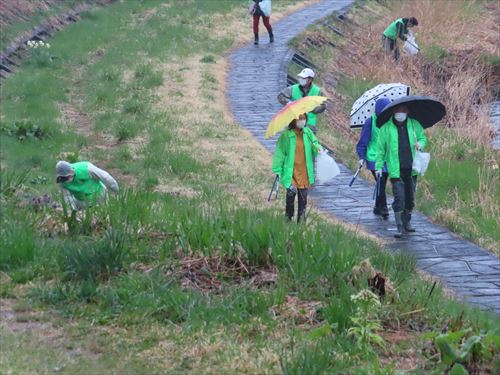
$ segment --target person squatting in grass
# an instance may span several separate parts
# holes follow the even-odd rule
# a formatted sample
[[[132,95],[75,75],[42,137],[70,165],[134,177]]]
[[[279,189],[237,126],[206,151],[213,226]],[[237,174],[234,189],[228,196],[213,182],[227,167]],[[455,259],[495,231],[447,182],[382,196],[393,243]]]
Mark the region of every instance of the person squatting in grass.
[[[394,196],[394,201],[392,205],[395,217],[397,228],[396,238],[401,238],[405,232],[415,232],[415,230],[411,225],[412,210],[414,206],[414,196],[417,180],[416,173],[412,172],[413,159],[415,154],[415,150],[421,150],[426,146],[427,142],[423,127],[416,119],[408,118],[409,111],[407,106],[403,105],[399,105],[394,108],[392,117],[385,123],[381,126],[377,146],[375,169],[377,178],[382,178],[384,162],[386,162]]]
[[[294,206],[295,196],[298,195],[298,206],[297,223],[306,218],[305,217],[307,202],[308,188],[315,182],[314,171],[314,158],[323,150],[312,130],[306,127],[307,115],[303,114],[296,120],[291,121],[287,130],[283,131],[278,140],[273,160],[273,164],[272,168],[273,172],[279,176],[281,185],[286,189],[286,204],[285,211],[286,217],[290,222],[294,215]]]
[[[381,112],[385,106],[392,102],[387,98],[379,98],[375,103],[375,110],[371,117],[366,120],[363,126],[360,137],[356,147],[357,153],[360,159],[358,163],[360,167],[365,163],[367,168],[376,180],[375,171],[375,166],[379,129],[376,125],[376,121],[377,117]],[[386,191],[386,185],[388,177],[387,167],[385,163],[382,172],[382,177],[373,212],[376,215],[382,216],[383,219],[387,219],[389,215],[387,204]]]
[[[277,99],[282,105],[286,105],[291,102],[307,96],[323,96],[321,89],[313,83],[313,81],[315,74],[313,70],[305,67],[298,75],[298,83],[287,87],[279,93]],[[324,103],[317,107],[312,111],[308,113],[307,120],[307,125],[316,135],[317,131],[317,114],[324,112],[326,108],[326,104]]]
[[[409,28],[413,27],[418,25],[418,20],[414,17],[409,18],[400,18],[391,23],[384,31],[382,37],[382,43],[384,51],[387,55],[394,53],[394,59],[398,61],[400,54],[399,47],[397,41],[398,37],[399,38],[404,41],[407,39],[407,35],[409,32]]]
[[[71,208],[73,212],[89,207],[95,202],[101,202],[107,197],[107,187],[114,192],[118,192],[118,184],[114,178],[107,172],[97,167],[88,161],[84,161],[71,164],[65,161],[58,161],[56,165],[56,183],[58,183],[63,193],[64,200]]]
[[[254,42],[255,46],[259,44],[259,20],[261,16],[263,21],[263,22],[269,34],[270,43],[274,43],[274,36],[272,27],[270,23],[271,5],[271,0],[252,0],[252,3],[250,7],[250,12],[253,16],[253,22]]]

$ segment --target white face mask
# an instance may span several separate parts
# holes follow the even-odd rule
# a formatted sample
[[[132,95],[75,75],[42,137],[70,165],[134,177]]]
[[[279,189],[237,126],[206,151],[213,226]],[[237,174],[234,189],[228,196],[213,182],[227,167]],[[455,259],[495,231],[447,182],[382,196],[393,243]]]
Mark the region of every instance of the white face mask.
[[[403,112],[396,112],[394,115],[394,119],[399,122],[404,122],[407,118],[407,113]]]
[[[300,129],[303,129],[305,127],[306,121],[307,120],[298,120],[296,123],[296,127]]]
[[[299,78],[298,81],[301,86],[306,86],[307,82],[307,79],[305,78]]]

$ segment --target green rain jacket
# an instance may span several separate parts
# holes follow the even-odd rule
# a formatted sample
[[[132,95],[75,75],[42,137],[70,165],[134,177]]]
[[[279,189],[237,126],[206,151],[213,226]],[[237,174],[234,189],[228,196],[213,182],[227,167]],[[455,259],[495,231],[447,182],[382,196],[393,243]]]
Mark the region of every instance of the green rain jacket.
[[[302,98],[303,96],[302,92],[300,89],[300,84],[296,84],[292,86],[292,93],[290,99],[291,101],[295,101]],[[307,124],[312,126],[316,126],[317,120],[317,115],[313,112],[309,112],[307,115]],[[320,92],[320,88],[317,86],[313,84],[311,84],[311,86],[307,94],[307,96],[318,96]]]
[[[389,121],[382,125],[379,131],[376,156],[376,170],[382,170],[385,161],[387,164],[389,176],[391,178],[400,178],[399,146],[398,133],[396,126],[391,118]],[[414,119],[408,118],[406,124],[413,159],[415,152],[415,140],[417,140],[422,151],[427,143],[427,139],[425,135],[424,130],[420,123]]]
[[[404,31],[406,27],[403,21],[403,18],[399,18],[393,22],[384,30],[383,35],[392,40],[396,40],[398,36],[398,32],[397,31],[398,27],[402,28]]]
[[[88,168],[89,166],[89,162],[77,162],[77,163],[70,164],[74,171],[74,178],[69,182],[62,183],[62,187],[66,189],[72,193],[77,200],[81,201],[87,201],[98,198],[102,193],[104,188],[102,182],[94,179],[90,176]]]
[[[292,130],[285,130],[280,136],[277,143],[273,161],[272,169],[274,173],[279,175],[281,185],[287,189],[291,186],[293,174],[295,150],[296,146],[296,133]],[[309,184],[311,185],[315,182],[314,173],[314,165],[313,167],[314,158],[317,156],[318,150],[322,149],[316,137],[310,128],[305,127],[303,130],[303,136],[306,166],[308,174]]]

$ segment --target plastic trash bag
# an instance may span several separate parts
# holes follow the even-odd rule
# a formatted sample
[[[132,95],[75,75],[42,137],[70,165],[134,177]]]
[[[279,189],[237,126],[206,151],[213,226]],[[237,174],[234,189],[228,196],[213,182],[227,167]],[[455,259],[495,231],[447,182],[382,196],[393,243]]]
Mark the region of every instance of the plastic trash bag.
[[[430,160],[430,153],[423,152],[419,151],[416,151],[413,159],[413,163],[412,168],[416,173],[420,175],[424,175],[428,167]]]
[[[408,53],[410,55],[417,55],[420,50],[417,43],[416,44],[415,38],[413,34],[409,34],[403,46],[404,51]]]
[[[318,155],[315,162],[316,162],[315,168],[316,172],[316,178],[317,182],[322,183],[328,182],[335,177],[340,174],[340,170],[337,164],[333,158],[328,155],[326,151],[321,151]]]
[[[259,3],[259,7],[266,17],[269,17],[271,14],[271,0],[264,0]]]

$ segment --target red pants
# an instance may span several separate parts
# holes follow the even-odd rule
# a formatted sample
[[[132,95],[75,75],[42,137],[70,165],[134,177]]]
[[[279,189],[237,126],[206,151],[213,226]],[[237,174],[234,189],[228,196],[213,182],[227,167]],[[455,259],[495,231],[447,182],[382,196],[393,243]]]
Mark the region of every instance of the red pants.
[[[272,27],[270,23],[270,17],[262,16],[263,22],[269,34],[272,34]],[[253,31],[254,33],[258,33],[259,31],[259,17],[261,16],[254,15],[253,18]]]

